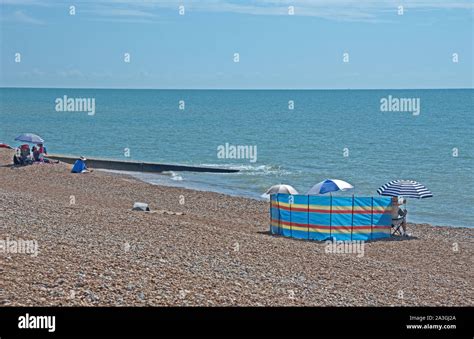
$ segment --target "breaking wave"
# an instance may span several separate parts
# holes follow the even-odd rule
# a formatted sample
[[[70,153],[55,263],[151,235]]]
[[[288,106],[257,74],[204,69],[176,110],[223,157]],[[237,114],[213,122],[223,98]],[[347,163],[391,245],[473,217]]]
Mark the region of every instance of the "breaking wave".
[[[239,170],[238,175],[281,175],[287,175],[292,174],[292,172],[279,166],[275,165],[262,165],[240,164],[202,164],[199,166],[210,167],[216,167],[220,168],[229,169]]]
[[[183,181],[183,177],[180,175],[172,171],[166,171],[161,173],[162,174],[170,176],[170,179],[176,181]]]

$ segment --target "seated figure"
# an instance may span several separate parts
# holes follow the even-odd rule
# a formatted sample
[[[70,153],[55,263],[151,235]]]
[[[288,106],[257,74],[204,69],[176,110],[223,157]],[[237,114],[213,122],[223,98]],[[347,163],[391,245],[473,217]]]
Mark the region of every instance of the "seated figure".
[[[406,222],[407,210],[401,207],[403,205],[406,203],[406,200],[402,198],[402,200],[396,197],[392,199],[392,230],[393,230],[392,234],[398,233],[403,236],[407,236],[406,226]]]
[[[72,169],[71,172],[74,173],[85,173],[90,172],[87,167],[86,162],[87,159],[85,157],[81,156],[74,164]]]
[[[41,154],[36,146],[33,146],[32,151],[33,155],[33,159],[34,161],[39,162],[40,160],[40,154]]]
[[[15,165],[22,165],[20,166],[31,164],[33,163],[33,160],[31,156],[30,151],[29,145],[25,144],[20,146],[20,148],[18,148],[13,160]]]

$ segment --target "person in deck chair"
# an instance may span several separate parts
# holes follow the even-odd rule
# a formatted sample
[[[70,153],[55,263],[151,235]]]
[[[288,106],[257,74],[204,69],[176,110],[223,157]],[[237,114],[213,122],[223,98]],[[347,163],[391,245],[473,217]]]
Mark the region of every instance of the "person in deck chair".
[[[406,204],[406,200],[403,198],[393,197],[392,200],[392,225],[395,230],[395,233],[399,231],[402,236],[408,236],[408,233],[406,231],[406,220],[407,210],[401,207]]]
[[[14,162],[15,165],[19,165],[21,166],[28,165],[33,163],[33,160],[30,151],[29,145],[25,144],[16,149],[16,153],[13,158]]]

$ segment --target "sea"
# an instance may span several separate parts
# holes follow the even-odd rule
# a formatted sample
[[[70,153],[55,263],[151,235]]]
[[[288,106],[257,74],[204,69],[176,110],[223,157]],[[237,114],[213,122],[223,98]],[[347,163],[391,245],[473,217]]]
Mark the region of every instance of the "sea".
[[[134,173],[136,177],[154,184],[176,186],[260,199],[265,199],[262,195],[270,186],[282,183],[291,185],[304,195],[314,184],[328,178],[345,180],[355,186],[352,192],[338,192],[333,195],[377,196],[377,189],[388,181],[402,179],[418,181],[431,190],[434,196],[426,199],[408,199],[409,222],[474,227],[473,135],[474,89],[392,90],[193,90],[26,88],[0,88],[0,141],[16,147],[15,136],[29,131],[43,137],[49,153],[117,159],[238,169],[238,173],[225,174],[178,172],[170,172],[162,174]]]

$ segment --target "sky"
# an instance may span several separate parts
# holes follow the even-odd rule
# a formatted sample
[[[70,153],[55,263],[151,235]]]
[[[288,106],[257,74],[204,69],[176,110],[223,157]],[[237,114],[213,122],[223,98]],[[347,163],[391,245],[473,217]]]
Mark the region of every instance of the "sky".
[[[124,88],[197,89],[326,89],[473,88],[473,24],[474,2],[470,0],[297,0],[289,1],[267,0],[196,0],[192,1],[114,0],[0,0],[0,87]],[[127,52],[130,56],[129,63],[124,59]],[[75,6],[73,16],[71,6]]]

